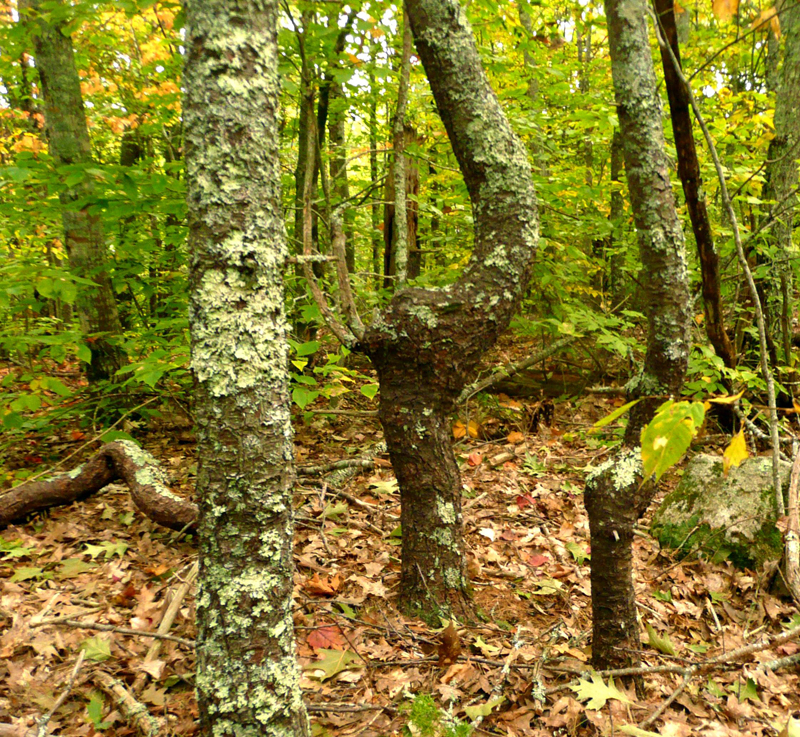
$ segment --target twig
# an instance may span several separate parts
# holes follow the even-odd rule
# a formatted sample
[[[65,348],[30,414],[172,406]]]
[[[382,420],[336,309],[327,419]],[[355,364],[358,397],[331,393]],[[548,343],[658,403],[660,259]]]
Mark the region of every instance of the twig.
[[[730,221],[739,262],[746,279],[753,304],[758,330],[761,368],[767,388],[769,411],[770,434],[772,443],[773,477],[776,509],[778,517],[785,516],[785,508],[779,476],[780,452],[775,387],[769,363],[765,321],[761,304],[754,278],[745,255],[737,218],[728,191],[724,172],[717,150],[693,92],[670,45],[663,38],[659,21],[652,9],[647,7],[653,21],[659,45],[669,56],[679,78],[684,86],[695,116],[704,136],[716,170],[720,186],[720,193]]]
[[[195,641],[168,634],[120,627],[105,624],[95,623],[86,623],[71,619],[52,618],[43,620],[36,622],[31,622],[30,627],[51,626],[57,626],[100,631],[112,632],[120,634],[173,641],[186,646],[191,647],[195,647]]]
[[[195,582],[198,574],[198,561],[194,561],[185,579],[175,591],[164,613],[156,634],[161,635],[162,637],[155,638],[144,659],[144,664],[156,660],[160,652],[163,635],[167,635],[182,605],[183,601]],[[143,668],[135,679],[132,688],[133,693],[138,696],[145,685],[149,674]]]
[[[661,705],[648,717],[637,725],[641,729],[645,729],[657,720],[681,694],[689,683],[691,679],[691,674],[686,674],[679,685]]]
[[[68,680],[66,686],[53,706],[40,720],[36,728],[29,730],[26,737],[45,737],[47,733],[47,726],[57,710],[62,706],[68,697],[73,687],[79,671],[83,663],[85,656],[85,650],[81,650],[79,654]]]
[[[159,737],[163,732],[163,722],[150,714],[149,710],[131,694],[122,682],[101,670],[95,673],[95,679],[100,687],[112,698],[126,718],[147,737]]]

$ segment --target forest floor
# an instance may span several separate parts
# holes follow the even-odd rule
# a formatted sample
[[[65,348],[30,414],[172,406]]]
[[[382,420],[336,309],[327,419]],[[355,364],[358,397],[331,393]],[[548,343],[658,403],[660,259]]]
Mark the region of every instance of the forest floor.
[[[635,731],[682,683],[682,674],[655,672],[645,674],[643,699],[621,680],[570,674],[589,668],[591,628],[588,525],[582,499],[586,474],[613,452],[589,428],[623,401],[608,395],[583,393],[555,400],[552,421],[532,426],[538,401],[496,396],[455,425],[456,454],[462,468],[470,579],[483,622],[455,623],[460,646],[442,647],[442,633],[400,615],[394,604],[399,578],[399,495],[385,455],[334,490],[319,477],[300,477],[296,486],[295,611],[299,657],[315,736],[367,737],[402,733],[423,736],[438,716],[475,725],[475,733],[539,737],[547,735],[777,735],[800,709],[800,668],[765,671],[758,663],[797,653],[798,645],[791,641],[693,678],[646,731]],[[125,486],[111,485],[93,497],[0,532],[0,736],[23,735],[57,704],[47,730],[67,737],[136,734],[136,721],[113,693],[124,682],[153,716],[167,719],[164,734],[191,735],[197,731],[191,643],[158,639],[159,652],[147,654],[154,640],[118,631],[122,628],[155,631],[177,591],[177,613],[168,634],[188,641],[194,637],[193,587],[183,585],[197,556],[192,541],[155,525],[136,511]],[[785,630],[796,611],[790,601],[769,593],[763,575],[690,556],[680,561],[650,538],[644,522],[635,543],[638,603],[642,620],[644,665],[685,667]],[[365,455],[383,436],[374,416],[316,415],[296,423],[297,465],[304,467]],[[130,430],[161,461],[178,493],[192,495],[196,468],[191,432],[166,425]],[[84,442],[81,433],[67,429],[59,437],[34,438],[17,452],[20,465],[64,458]],[[41,624],[53,618],[111,626],[112,632],[73,626]],[[364,409],[366,401],[354,392],[339,403],[339,409]],[[440,710],[434,715],[420,695],[429,694]]]

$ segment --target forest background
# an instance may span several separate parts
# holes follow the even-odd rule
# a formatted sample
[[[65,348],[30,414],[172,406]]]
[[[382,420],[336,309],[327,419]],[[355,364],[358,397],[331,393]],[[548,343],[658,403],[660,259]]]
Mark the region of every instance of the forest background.
[[[41,5],[75,48],[91,154],[65,163],[48,148],[30,37],[15,8],[8,6],[2,33],[2,233],[8,256],[0,271],[3,357],[3,484],[14,485],[59,461],[70,442],[135,439],[166,415],[191,415],[188,357],[186,212],[181,123],[182,15],[177,4],[115,2]],[[470,253],[474,226],[469,199],[418,59],[403,40],[403,24],[395,6],[285,5],[281,22],[281,161],[283,201],[290,246],[299,255],[308,242],[321,254],[331,254],[339,212],[355,299],[363,315],[384,306],[398,285],[445,286],[458,276]],[[591,5],[502,5],[476,2],[467,8],[485,67],[511,125],[529,146],[543,233],[531,283],[514,320],[511,357],[562,341],[560,358],[542,357],[537,382],[563,398],[598,382],[624,384],[640,362],[645,348],[637,240],[627,197],[602,9]],[[797,175],[776,195],[777,164],[794,162],[792,150],[776,151],[775,141],[795,136],[796,116],[775,114],[779,69],[797,60],[798,49],[789,46],[776,9],[719,2],[675,10],[683,62],[721,156],[767,320],[768,353],[783,405],[794,408],[792,191]],[[700,148],[699,163],[719,265],[714,275],[688,219],[685,228],[693,296],[694,329],[685,396],[700,399],[746,390],[756,404],[765,392],[754,313],[711,160]],[[288,280],[287,310],[294,324],[292,399],[303,422],[369,411],[379,388],[367,369],[332,340],[300,267]],[[62,236],[64,209],[89,216],[100,249],[81,262],[68,259]],[[454,440],[480,440],[492,412],[480,407],[453,424]],[[337,291],[324,257],[313,268],[319,281]],[[779,99],[791,111],[796,90],[782,89]],[[621,442],[619,430],[604,439],[604,448]],[[401,181],[406,197],[394,196]]]

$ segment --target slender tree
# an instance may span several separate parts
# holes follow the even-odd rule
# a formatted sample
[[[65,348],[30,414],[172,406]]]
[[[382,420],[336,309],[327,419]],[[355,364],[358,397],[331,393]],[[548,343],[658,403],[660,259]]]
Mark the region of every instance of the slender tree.
[[[719,257],[714,242],[693,133],[688,93],[679,76],[668,50],[662,47],[661,54],[670,111],[670,117],[677,151],[678,169],[695,238],[700,268],[706,333],[718,356],[731,368],[737,364],[733,344],[725,328],[722,302]],[[674,4],[674,0],[655,0],[655,6],[664,37],[679,64],[681,60]]]
[[[100,214],[90,205],[93,189],[90,176],[86,174],[78,183],[63,187],[60,196],[65,243],[71,269],[76,276],[94,283],[93,287],[81,289],[77,303],[82,333],[86,336],[91,353],[91,361],[86,374],[91,382],[110,378],[125,362],[124,353],[115,340],[122,332],[116,303],[107,265],[107,251],[103,224]],[[43,13],[43,0],[21,0],[20,9],[26,17],[35,52],[35,61],[44,99],[44,118],[50,154],[58,167],[77,167],[92,163],[91,146],[79,78],[70,37],[65,31],[68,5],[61,0],[47,4],[48,12]]]
[[[197,489],[199,513],[200,567],[197,606],[197,689],[201,727],[207,735],[306,735],[307,727],[295,655],[291,609],[293,578],[292,533],[293,436],[289,406],[283,274],[287,253],[280,201],[278,126],[277,0],[191,0],[187,4],[187,24],[184,115],[190,230],[190,315],[199,455]]]
[[[628,386],[630,398],[641,399],[631,412],[622,450],[616,457],[599,467],[587,481],[585,501],[590,523],[592,558],[591,572],[593,617],[593,663],[598,667],[613,667],[637,660],[640,647],[633,577],[632,543],[635,524],[652,500],[654,485],[641,483],[639,433],[661,403],[681,390],[689,355],[689,295],[683,236],[671,187],[662,124],[662,115],[647,32],[645,0],[605,0],[612,71],[629,193],[639,239],[642,295],[648,322],[647,352],[641,372]]]

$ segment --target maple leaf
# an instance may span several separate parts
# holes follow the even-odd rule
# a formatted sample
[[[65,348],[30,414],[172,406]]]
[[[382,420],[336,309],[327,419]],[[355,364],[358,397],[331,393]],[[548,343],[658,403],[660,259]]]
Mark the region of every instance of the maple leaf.
[[[578,699],[582,701],[588,700],[586,707],[592,710],[600,710],[609,700],[614,699],[624,703],[632,703],[624,693],[618,690],[615,686],[612,677],[607,685],[598,673],[591,673],[591,681],[581,680],[576,686],[570,686],[571,690],[575,691]]]
[[[341,629],[336,625],[330,626],[331,625],[318,628],[309,633],[307,640],[308,645],[314,649],[319,650],[324,648],[336,650],[345,650]]]
[[[739,0],[713,0],[712,5],[713,12],[716,18],[721,21],[729,21],[734,17],[738,9]]]
[[[305,670],[312,671],[310,675],[324,681],[329,679],[341,672],[345,670],[363,666],[357,654],[348,650],[343,651],[328,649],[320,649],[319,652],[321,659],[306,666]],[[321,671],[323,675],[316,675],[313,673]]]

